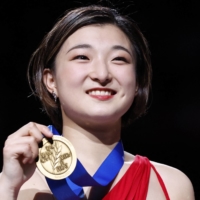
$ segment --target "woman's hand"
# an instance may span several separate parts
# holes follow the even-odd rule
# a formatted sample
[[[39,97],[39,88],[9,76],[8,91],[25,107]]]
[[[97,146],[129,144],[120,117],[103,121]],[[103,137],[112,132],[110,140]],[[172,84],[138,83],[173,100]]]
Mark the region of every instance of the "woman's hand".
[[[47,127],[43,125],[31,122],[30,122],[9,136],[7,139],[3,150],[4,160],[3,170],[0,178],[1,190],[5,189],[5,193],[10,192],[10,195],[15,196],[14,200],[17,196],[18,192],[23,183],[29,179],[33,174],[35,170],[36,166],[35,164],[35,160],[38,155],[38,145],[42,140],[43,136],[47,137],[51,137],[53,135]],[[12,199],[11,197],[7,199]]]

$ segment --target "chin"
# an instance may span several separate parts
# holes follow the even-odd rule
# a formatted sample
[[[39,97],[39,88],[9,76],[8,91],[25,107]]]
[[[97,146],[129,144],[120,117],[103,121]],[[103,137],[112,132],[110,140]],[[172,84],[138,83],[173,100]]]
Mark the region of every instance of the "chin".
[[[84,118],[88,120],[86,121],[93,123],[101,125],[102,124],[112,124],[117,122],[121,122],[121,118],[120,114],[119,117],[116,113],[112,114],[106,114],[108,115],[102,114],[101,116],[98,112],[98,115],[91,115]]]

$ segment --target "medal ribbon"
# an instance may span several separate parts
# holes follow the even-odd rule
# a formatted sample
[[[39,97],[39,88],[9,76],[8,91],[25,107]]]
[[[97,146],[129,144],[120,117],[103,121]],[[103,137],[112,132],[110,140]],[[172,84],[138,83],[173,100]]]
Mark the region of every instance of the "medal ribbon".
[[[70,176],[65,179],[59,180],[53,180],[46,177],[47,182],[50,188],[57,200],[79,200],[83,198],[84,198],[83,186],[105,186],[109,184],[116,176],[120,170],[123,165],[124,161],[124,153],[123,146],[121,141],[120,140],[117,144],[100,166],[96,172],[92,177],[86,170],[79,160],[77,158],[77,163],[75,168],[73,172]],[[52,125],[48,126],[48,127],[53,134],[56,135],[61,135]]]

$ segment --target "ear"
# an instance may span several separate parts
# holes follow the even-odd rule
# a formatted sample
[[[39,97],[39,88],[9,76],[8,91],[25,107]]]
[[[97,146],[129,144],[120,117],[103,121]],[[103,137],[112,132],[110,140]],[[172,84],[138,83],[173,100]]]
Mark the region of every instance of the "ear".
[[[137,96],[139,87],[137,86],[139,85],[136,85],[135,94],[133,95]]]
[[[51,93],[54,92],[57,96],[57,91],[55,79],[53,73],[50,69],[46,68],[48,69],[44,69],[43,74],[43,81],[48,91]]]

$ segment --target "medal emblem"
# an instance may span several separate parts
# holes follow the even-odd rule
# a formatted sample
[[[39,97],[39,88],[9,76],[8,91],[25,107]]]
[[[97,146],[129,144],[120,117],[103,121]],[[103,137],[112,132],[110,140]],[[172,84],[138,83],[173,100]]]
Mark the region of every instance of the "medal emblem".
[[[60,136],[54,135],[52,138],[52,143],[44,137],[42,141],[43,143],[43,147],[39,149],[39,159],[37,163],[36,164],[41,173],[45,176],[51,179],[58,180],[63,179],[70,175],[74,170],[76,165],[77,159],[75,150],[72,144],[65,138]]]

